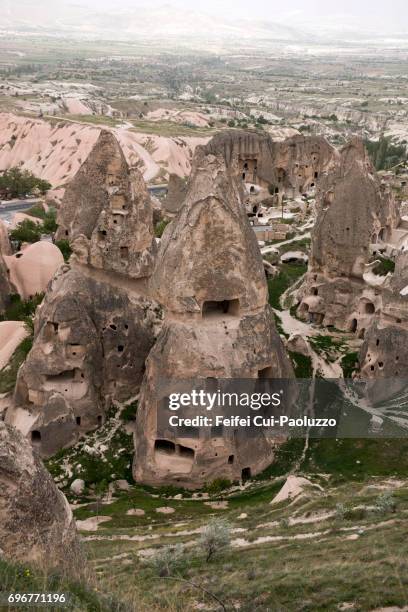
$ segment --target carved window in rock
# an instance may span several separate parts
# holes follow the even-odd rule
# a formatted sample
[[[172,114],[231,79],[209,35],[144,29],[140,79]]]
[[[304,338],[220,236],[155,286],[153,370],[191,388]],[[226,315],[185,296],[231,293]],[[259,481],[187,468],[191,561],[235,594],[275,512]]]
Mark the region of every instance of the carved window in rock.
[[[273,377],[273,367],[272,369],[271,365],[260,370],[258,370],[258,378],[261,379],[268,379]]]
[[[242,481],[245,481],[251,478],[251,469],[250,467],[246,467],[242,469],[241,473],[241,477]]]
[[[221,317],[226,315],[233,316],[239,316],[239,299],[231,299],[233,300],[204,301],[202,308],[202,314],[203,318],[217,317]]]

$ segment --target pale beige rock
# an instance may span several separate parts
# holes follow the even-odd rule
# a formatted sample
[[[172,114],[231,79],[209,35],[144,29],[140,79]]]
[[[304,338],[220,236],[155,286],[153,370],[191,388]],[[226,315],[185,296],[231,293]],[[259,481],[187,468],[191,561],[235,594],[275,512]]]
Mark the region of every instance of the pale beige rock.
[[[29,563],[33,562],[49,570],[56,567],[76,573],[83,564],[82,556],[76,535],[73,517],[68,503],[63,494],[57,489],[50,475],[45,469],[37,455],[19,432],[0,421],[0,538],[2,554],[7,559],[13,562]]]
[[[354,139],[342,149],[334,167],[319,183],[317,198],[318,217],[312,234],[312,245],[308,271],[301,289],[298,293],[301,302],[298,313],[301,317],[314,323],[354,332],[362,338],[380,304],[379,292],[365,281],[370,257],[370,244],[386,239],[399,222],[398,211],[392,195],[380,182],[360,139]]]
[[[151,272],[156,250],[153,228],[153,216],[148,194],[141,174],[136,170],[130,170],[118,142],[110,132],[102,131],[90,154],[74,178],[67,187],[58,217],[59,228],[57,234],[57,238],[69,240],[74,252],[74,261],[107,271],[112,271],[133,278],[147,277]]]
[[[36,224],[36,225],[40,225],[43,221],[41,219],[22,212],[18,212],[13,215],[12,221],[10,225],[11,229],[15,229],[21,222],[28,220]]]
[[[0,370],[6,366],[14,352],[21,342],[30,334],[24,322],[18,321],[5,321],[0,323]]]
[[[8,236],[8,232],[4,223],[0,219],[0,314],[3,313],[8,303],[11,290],[8,277],[7,268],[4,257],[11,254],[11,248]]]
[[[42,455],[48,456],[65,446],[74,443],[83,433],[103,426],[106,411],[110,408],[112,400],[127,401],[136,394],[143,376],[145,359],[154,342],[160,323],[160,309],[146,298],[109,283],[107,278],[100,282],[86,275],[86,271],[65,265],[53,280],[35,320],[35,341],[27,359],[19,371],[14,398],[15,408],[7,413],[7,421],[19,428],[22,421],[21,411],[25,412],[29,425],[24,431],[40,442]]]
[[[4,222],[0,219],[0,254],[4,256],[6,255],[10,255],[12,251],[9,239],[7,226],[6,226]]]
[[[78,440],[80,436],[103,425],[107,411],[114,402],[132,401],[137,394],[144,373],[145,361],[161,326],[161,308],[146,296],[146,278],[152,266],[155,249],[150,202],[141,176],[130,171],[117,142],[111,133],[102,131],[89,157],[67,190],[60,213],[63,223],[61,232],[64,237],[66,227],[74,249],[71,266],[63,265],[50,283],[43,303],[36,313],[34,346],[19,371],[14,398],[14,408],[7,411],[6,421],[18,427],[37,444],[42,455],[48,456]],[[24,261],[36,244],[23,251],[18,261]],[[103,249],[99,237],[101,227],[107,227]],[[46,248],[57,249],[54,245],[43,242]],[[121,250],[126,243],[126,257],[122,257]],[[117,215],[122,221],[115,223]]]
[[[148,358],[140,397],[136,423],[134,473],[135,480],[155,485],[166,483],[195,488],[220,477],[235,480],[259,472],[273,461],[274,444],[261,436],[254,438],[225,436],[211,437],[208,427],[201,429],[198,437],[179,437],[173,431],[163,438],[157,438],[156,411],[166,398],[166,380],[172,388],[176,381],[225,378],[291,377],[293,373],[279,336],[275,330],[271,311],[267,303],[267,289],[261,254],[254,233],[249,225],[243,201],[242,185],[238,177],[236,159],[227,164],[225,155],[211,144],[197,150],[185,202],[178,214],[164,232],[156,265],[150,284],[152,294],[164,306],[166,317],[164,326]]]
[[[275,504],[283,501],[292,500],[298,496],[303,492],[305,488],[313,486],[309,480],[305,478],[293,475],[289,475],[285,483],[278,493],[273,499],[270,503]]]
[[[48,284],[64,261],[61,251],[53,244],[45,240],[34,243],[28,246],[23,250],[13,255],[3,257],[9,271],[8,276],[11,284],[19,294],[23,300],[31,299],[34,295],[43,293],[46,289]]]

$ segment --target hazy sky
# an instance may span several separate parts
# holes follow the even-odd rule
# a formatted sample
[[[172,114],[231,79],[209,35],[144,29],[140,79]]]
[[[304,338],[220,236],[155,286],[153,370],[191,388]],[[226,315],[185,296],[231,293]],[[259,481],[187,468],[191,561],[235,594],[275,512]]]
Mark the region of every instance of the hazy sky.
[[[285,21],[285,23],[317,19],[331,20],[335,21],[340,16],[355,24],[361,23],[362,27],[381,27],[385,25],[396,30],[406,30],[408,23],[408,0],[192,0],[171,0],[168,4],[187,9],[213,13],[231,17],[258,19],[267,19],[273,21]],[[162,0],[77,0],[78,4],[87,4],[95,8],[134,8],[139,5],[157,7],[167,4]],[[40,5],[42,0],[37,0]]]
[[[316,28],[320,24],[343,28],[352,27],[359,30],[375,30],[379,33],[408,31],[408,0],[0,0],[0,26],[2,16],[25,18],[33,22],[52,17],[56,14],[63,18],[65,14],[71,14],[77,11],[79,7],[88,7],[98,12],[117,11],[128,9],[136,10],[140,6],[145,8],[150,7],[154,9],[169,5],[179,9],[184,9],[217,15],[221,18],[265,20],[275,22],[280,22],[297,27],[309,24]],[[171,22],[171,9],[167,10]]]

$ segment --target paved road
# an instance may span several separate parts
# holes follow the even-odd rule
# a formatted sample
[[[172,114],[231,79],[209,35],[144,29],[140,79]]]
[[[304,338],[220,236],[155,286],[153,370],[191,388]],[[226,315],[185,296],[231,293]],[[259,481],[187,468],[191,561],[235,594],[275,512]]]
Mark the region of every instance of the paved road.
[[[31,199],[27,200],[20,200],[4,201],[0,201],[0,219],[8,223],[12,220],[14,214],[17,212],[26,210],[30,208],[36,203],[40,201],[39,199]]]

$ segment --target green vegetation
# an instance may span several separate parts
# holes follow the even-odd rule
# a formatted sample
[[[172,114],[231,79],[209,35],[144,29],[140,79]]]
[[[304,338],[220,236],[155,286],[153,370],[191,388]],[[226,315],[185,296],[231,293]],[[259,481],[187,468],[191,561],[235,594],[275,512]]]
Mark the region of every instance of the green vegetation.
[[[16,382],[18,371],[32,347],[33,338],[31,334],[23,340],[14,352],[7,366],[0,371],[0,394],[11,392],[14,388]]]
[[[311,357],[295,352],[289,352],[289,356],[290,356],[295,373],[296,378],[312,378],[313,372],[312,362]]]
[[[338,358],[338,353],[345,350],[345,345],[343,341],[336,339],[331,336],[325,335],[318,335],[310,338],[310,343],[315,352],[319,354],[324,356],[328,361],[333,362]]]
[[[21,243],[25,242],[30,243],[38,242],[40,240],[42,232],[41,229],[41,225],[36,223],[29,219],[25,219],[19,223],[16,228],[10,231],[10,239],[17,242]]]
[[[353,352],[348,354],[344,355],[340,363],[343,371],[344,378],[351,378],[353,373],[358,370],[359,365],[358,358],[358,352]]]
[[[161,238],[165,229],[170,222],[170,220],[166,220],[164,219],[156,223],[154,230],[155,234],[155,235],[157,238]]]
[[[139,403],[135,402],[124,407],[120,413],[120,417],[122,421],[127,422],[134,422],[136,419],[138,404]]]
[[[395,269],[395,262],[391,259],[379,256],[375,258],[379,260],[379,263],[375,266],[373,270],[374,274],[381,276],[384,276],[389,273],[394,273]]]
[[[39,241],[42,234],[46,234],[51,235],[55,233],[58,227],[56,220],[56,213],[53,209],[46,212],[40,213],[40,207],[36,207],[34,216],[42,219],[42,223],[37,223],[29,219],[25,219],[19,223],[15,229],[11,230],[10,235],[10,239],[21,243],[25,242],[32,243]]]
[[[4,321],[8,320],[15,321],[22,321],[26,324],[29,334],[20,344],[14,352],[7,366],[0,371],[0,393],[6,393],[12,391],[14,387],[19,369],[32,347],[33,339],[33,317],[36,309],[43,299],[43,295],[36,295],[30,300],[22,301],[19,295],[16,294],[11,296],[10,302],[6,309],[6,313],[0,316],[0,321]]]
[[[377,171],[380,170],[387,170],[407,160],[407,153],[406,146],[402,145],[393,145],[390,137],[381,136],[378,141],[365,140],[365,145],[368,152]]]
[[[308,472],[322,472],[327,473],[350,480],[364,480],[372,476],[401,476],[408,477],[408,440],[380,439],[359,439],[346,438],[336,439],[310,440],[309,448],[302,468]]]
[[[22,170],[16,167],[14,167],[0,174],[0,199],[7,199],[19,198],[36,193],[45,194],[51,187],[50,183],[38,178],[33,174],[27,170]]]
[[[125,479],[132,482],[132,464],[134,451],[132,435],[127,433],[122,427],[122,422],[119,415],[109,414],[104,425],[95,432],[87,436],[86,441],[81,441],[73,447],[61,450],[47,462],[47,467],[53,476],[60,481],[68,478],[64,468],[67,462],[73,466],[73,475],[71,481],[77,478],[83,479],[87,488],[94,488],[104,482],[106,486],[115,479]]]
[[[227,479],[223,478],[217,478],[208,484],[204,487],[204,491],[208,492],[212,496],[220,494],[223,491],[231,487],[231,481]]]
[[[275,277],[268,280],[269,302],[272,307],[278,310],[282,310],[280,303],[280,299],[284,292],[302,276],[306,273],[307,267],[305,264],[295,263],[287,263],[285,264],[281,264],[279,274]]]
[[[134,120],[132,122],[134,126],[134,131],[149,134],[154,134],[166,137],[181,136],[210,136],[216,133],[216,130],[212,128],[197,127],[189,125],[184,125],[169,121]]]
[[[0,321],[23,321],[31,327],[32,325],[32,318],[34,315],[37,307],[42,301],[44,297],[44,294],[36,294],[32,299],[26,300],[22,300],[18,294],[11,295],[9,303],[4,314],[0,316]]]
[[[59,248],[64,258],[64,262],[68,262],[70,257],[72,253],[72,250],[70,246],[69,241],[65,239],[63,239],[55,241],[55,245]]]
[[[47,575],[35,568],[28,565],[12,564],[0,558],[0,575],[1,593],[59,593],[68,595],[68,602],[62,609],[69,611],[122,612],[131,611],[130,607],[118,601],[115,597],[102,595],[95,586],[82,582],[74,581],[55,572]],[[32,605],[19,604],[18,609],[11,606],[7,609],[17,609],[23,612],[28,612],[33,609]],[[49,609],[58,609],[50,605]]]
[[[207,563],[213,558],[215,554],[229,546],[231,538],[231,527],[225,520],[216,518],[207,523],[201,535],[199,543],[205,554]]]

